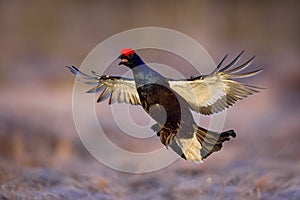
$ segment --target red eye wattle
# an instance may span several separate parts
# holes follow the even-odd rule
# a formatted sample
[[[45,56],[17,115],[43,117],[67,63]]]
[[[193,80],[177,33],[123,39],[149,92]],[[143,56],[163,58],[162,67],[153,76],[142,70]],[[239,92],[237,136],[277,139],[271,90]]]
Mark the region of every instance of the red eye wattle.
[[[129,48],[123,48],[120,53],[125,55],[126,56],[133,55],[135,53],[133,49]]]

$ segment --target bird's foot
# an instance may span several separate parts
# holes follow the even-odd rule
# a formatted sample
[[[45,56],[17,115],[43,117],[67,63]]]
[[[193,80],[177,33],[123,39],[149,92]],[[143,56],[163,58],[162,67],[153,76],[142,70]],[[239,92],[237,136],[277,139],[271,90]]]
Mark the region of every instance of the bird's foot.
[[[168,149],[169,146],[172,145],[173,140],[176,134],[176,133],[171,132],[167,137],[166,140],[166,148]]]

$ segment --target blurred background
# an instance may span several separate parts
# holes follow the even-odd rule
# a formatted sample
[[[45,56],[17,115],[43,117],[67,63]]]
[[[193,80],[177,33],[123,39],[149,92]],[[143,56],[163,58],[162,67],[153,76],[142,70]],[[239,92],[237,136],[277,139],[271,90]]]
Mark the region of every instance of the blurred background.
[[[299,133],[300,93],[300,37],[300,3],[296,1],[184,1],[180,2],[168,0],[162,1],[74,1],[67,0],[57,1],[36,1],[1,0],[0,5],[0,136],[0,199],[128,199],[180,199],[188,197],[198,199],[300,199],[300,159],[299,151],[300,137]],[[174,29],[192,37],[206,49],[216,63],[228,52],[233,59],[241,50],[246,49],[244,60],[255,54],[256,58],[251,69],[265,68],[259,76],[242,81],[267,88],[267,89],[236,104],[234,108],[228,110],[224,129],[234,128],[238,134],[237,138],[225,144],[221,151],[210,156],[201,166],[180,160],[168,167],[153,173],[137,175],[122,173],[106,167],[90,156],[79,140],[72,117],[72,93],[74,78],[63,66],[68,65],[79,66],[88,53],[100,42],[115,34],[129,29],[147,26],[154,26]],[[99,112],[108,112],[109,107],[105,101],[99,108]],[[158,138],[148,144],[160,146],[160,142]],[[106,127],[110,128],[109,119],[105,119]]]

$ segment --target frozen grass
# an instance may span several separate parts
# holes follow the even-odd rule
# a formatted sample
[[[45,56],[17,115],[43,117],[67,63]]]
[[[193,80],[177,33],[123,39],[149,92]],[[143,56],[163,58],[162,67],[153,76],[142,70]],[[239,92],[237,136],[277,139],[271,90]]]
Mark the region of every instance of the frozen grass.
[[[23,94],[6,91],[7,98],[1,98],[0,131],[0,199],[183,199],[187,198],[198,199],[300,199],[300,171],[299,154],[296,153],[298,148],[297,120],[293,120],[296,115],[291,115],[287,123],[275,118],[273,120],[277,127],[269,127],[267,123],[258,123],[269,116],[264,116],[253,122],[246,125],[241,122],[247,118],[240,119],[230,112],[236,124],[235,127],[239,130],[237,138],[225,144],[221,152],[214,154],[201,165],[190,163],[180,160],[168,167],[153,173],[134,175],[120,172],[107,168],[91,157],[83,147],[79,140],[73,125],[69,98],[64,91],[58,88],[53,88],[46,91],[35,88],[39,98],[39,103],[33,99],[24,103],[15,104],[13,96]],[[28,108],[35,106],[38,115],[31,115]],[[57,104],[56,109],[48,109],[47,104]],[[244,109],[248,112],[246,107],[241,105],[239,113]],[[256,130],[262,130],[266,133],[262,135],[262,133]],[[249,112],[253,117],[256,112]],[[248,130],[252,133],[243,133]],[[267,134],[269,130],[273,134]]]

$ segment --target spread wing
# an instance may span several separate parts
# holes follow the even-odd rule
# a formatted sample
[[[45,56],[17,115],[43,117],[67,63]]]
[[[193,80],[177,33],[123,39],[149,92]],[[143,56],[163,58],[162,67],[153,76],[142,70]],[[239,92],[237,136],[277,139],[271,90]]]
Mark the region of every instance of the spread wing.
[[[225,67],[221,68],[222,64],[228,55],[223,58],[216,68],[211,74],[188,79],[186,80],[173,80],[169,81],[170,87],[184,98],[189,104],[191,109],[202,114],[207,115],[215,113],[222,111],[236,103],[237,101],[242,99],[254,93],[259,92],[262,88],[241,83],[232,79],[238,78],[242,78],[251,77],[261,72],[263,70],[261,69],[249,72],[237,74],[239,72],[243,70],[248,67],[251,63],[255,56],[249,59],[248,61],[241,65],[232,69],[229,69],[236,64],[244,51],[242,51],[234,60]]]
[[[116,76],[100,75],[93,71],[92,72],[93,76],[91,76],[82,72],[77,68],[73,66],[67,66],[71,72],[75,74],[78,79],[82,82],[89,85],[94,85],[96,86],[86,93],[96,93],[101,92],[96,102],[100,102],[108,98],[109,98],[109,105],[116,102],[121,103],[129,103],[133,105],[137,105],[141,104],[135,85],[134,79],[124,78]]]

